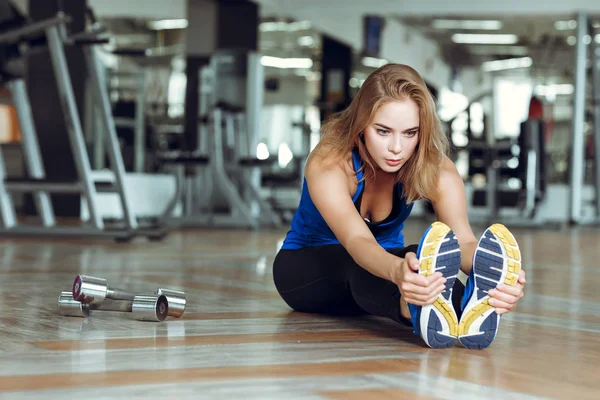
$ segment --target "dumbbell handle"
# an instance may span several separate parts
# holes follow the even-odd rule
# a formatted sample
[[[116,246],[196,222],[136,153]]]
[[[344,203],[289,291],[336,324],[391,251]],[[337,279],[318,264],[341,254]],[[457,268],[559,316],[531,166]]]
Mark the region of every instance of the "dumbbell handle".
[[[127,299],[119,300],[109,299],[105,299],[105,301],[99,304],[90,304],[89,307],[90,310],[106,311],[127,312],[132,312],[133,304],[133,299],[129,300]]]
[[[120,289],[107,289],[106,299],[131,301],[135,298],[135,294],[130,293]]]

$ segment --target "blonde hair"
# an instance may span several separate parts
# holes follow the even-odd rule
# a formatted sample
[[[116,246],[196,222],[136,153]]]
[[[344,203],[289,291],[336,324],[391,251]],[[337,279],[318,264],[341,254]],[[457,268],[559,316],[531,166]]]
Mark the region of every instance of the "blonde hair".
[[[346,158],[356,146],[364,163],[362,170],[366,181],[375,178],[375,163],[359,136],[372,120],[380,106],[389,102],[411,99],[418,105],[420,122],[419,141],[414,153],[398,172],[396,176],[396,182],[402,182],[405,200],[409,203],[421,198],[435,201],[438,197],[438,181],[443,157],[448,151],[449,146],[448,139],[442,129],[436,110],[434,100],[421,76],[411,67],[399,64],[387,64],[370,74],[349,106],[343,111],[333,115],[325,121],[322,127],[322,138],[316,151],[337,160]]]

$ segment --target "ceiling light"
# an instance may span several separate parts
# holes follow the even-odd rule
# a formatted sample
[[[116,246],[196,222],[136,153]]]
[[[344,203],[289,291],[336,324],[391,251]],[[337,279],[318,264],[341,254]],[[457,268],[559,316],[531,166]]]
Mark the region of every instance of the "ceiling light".
[[[568,45],[573,46],[576,44],[577,40],[575,36],[569,36],[566,40]]]
[[[490,61],[482,63],[482,69],[487,72],[497,71],[504,70],[522,68],[526,68],[530,67],[533,63],[532,59],[529,57],[518,58],[506,59],[502,60]]]
[[[311,36],[302,36],[297,39],[298,45],[303,46],[309,47],[313,45],[314,45],[315,41],[313,37]]]
[[[261,63],[263,66],[270,67],[285,69],[304,68],[311,68],[313,64],[312,60],[309,58],[281,58],[269,56],[261,56]]]
[[[278,163],[280,167],[281,168],[285,168],[292,160],[294,156],[291,150],[287,144],[282,142],[279,146],[278,153]]]
[[[504,24],[500,21],[494,20],[458,20],[440,19],[432,21],[432,27],[436,29],[454,29],[477,30],[498,30],[502,28]]]
[[[567,95],[574,94],[574,86],[571,84],[550,84],[546,85],[535,85],[535,92],[543,96]]]
[[[513,34],[465,34],[462,33],[458,34],[452,34],[452,41],[456,43],[469,44],[515,44],[518,40],[518,36]]]
[[[307,30],[311,28],[311,24],[310,21],[296,21],[298,22],[293,22],[288,25],[289,32],[290,31],[294,31]]]
[[[310,21],[299,21],[295,22],[264,22],[259,24],[259,31],[263,32],[286,31],[291,32],[310,29],[311,25]]]
[[[381,59],[373,57],[363,57],[361,61],[364,66],[375,68],[379,68],[383,66],[384,65],[388,64],[388,61],[384,59]]]
[[[269,158],[269,151],[267,145],[264,143],[262,142],[258,144],[257,149],[256,155],[259,160],[265,160]]]
[[[148,22],[148,28],[152,30],[160,30],[179,29],[183,29],[187,28],[188,24],[187,19],[167,19],[165,20],[152,21]]]
[[[264,22],[259,24],[259,30],[263,32],[282,31],[286,30],[287,24],[288,23],[282,22]]]
[[[566,95],[573,94],[574,92],[574,86],[571,84],[556,84],[555,87],[556,93],[560,95]]]
[[[553,24],[556,30],[572,30],[576,28],[578,23],[574,20],[571,20],[567,21],[557,21]]]

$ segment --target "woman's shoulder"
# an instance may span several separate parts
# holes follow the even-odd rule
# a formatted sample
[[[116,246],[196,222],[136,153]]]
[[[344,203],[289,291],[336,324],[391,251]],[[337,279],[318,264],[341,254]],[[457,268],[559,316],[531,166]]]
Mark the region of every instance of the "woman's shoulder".
[[[341,154],[323,146],[317,145],[313,151],[309,155],[307,161],[306,166],[322,171],[341,170],[345,172],[354,173],[353,156],[351,151]]]
[[[444,155],[441,165],[438,184],[438,190],[441,192],[442,196],[449,193],[453,192],[456,188],[460,188],[463,184],[463,180],[454,162],[448,157]]]
[[[455,179],[460,176],[457,168],[455,164],[449,157],[444,155],[441,163],[440,174],[440,183],[442,184],[446,181]]]
[[[329,149],[317,146],[310,154],[307,160],[305,168],[305,174],[308,178],[311,176],[317,176],[330,173],[337,174],[350,178],[355,176],[352,152],[350,151],[342,155],[337,155]]]

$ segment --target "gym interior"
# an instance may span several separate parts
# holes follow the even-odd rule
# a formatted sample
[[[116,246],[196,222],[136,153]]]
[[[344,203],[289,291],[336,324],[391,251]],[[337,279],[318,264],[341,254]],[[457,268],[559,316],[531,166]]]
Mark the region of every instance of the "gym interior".
[[[4,399],[55,398],[246,398],[250,399],[599,398],[600,300],[599,287],[600,155],[600,3],[593,0],[562,2],[505,1],[481,4],[466,0],[417,2],[338,0],[321,1],[235,0],[0,0],[0,394]],[[477,236],[491,223],[504,223],[518,240],[527,283],[524,296],[515,310],[503,316],[495,343],[485,350],[429,349],[408,327],[377,317],[337,317],[295,312],[280,297],[273,283],[272,266],[301,198],[306,158],[319,142],[323,120],[348,105],[369,74],[387,63],[407,63],[421,74],[436,102],[437,112],[451,143],[451,156],[465,184],[469,219]],[[407,243],[416,243],[435,216],[429,203],[417,200],[404,229]]]

